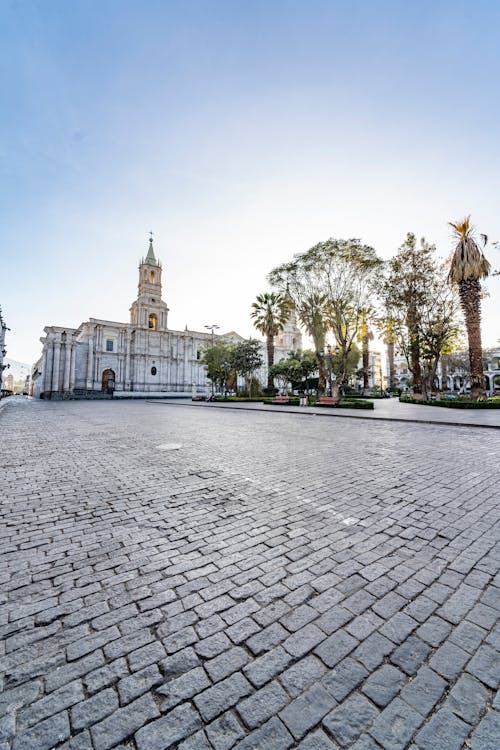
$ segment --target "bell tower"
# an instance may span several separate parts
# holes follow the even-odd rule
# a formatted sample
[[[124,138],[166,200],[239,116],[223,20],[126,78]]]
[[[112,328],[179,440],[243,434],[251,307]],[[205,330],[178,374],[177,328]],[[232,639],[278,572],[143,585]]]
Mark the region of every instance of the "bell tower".
[[[168,306],[161,298],[161,287],[162,267],[160,261],[156,260],[153,247],[153,237],[151,231],[148,250],[146,257],[141,259],[139,266],[138,296],[130,308],[131,318],[131,324],[137,328],[145,328],[151,331],[167,331]]]

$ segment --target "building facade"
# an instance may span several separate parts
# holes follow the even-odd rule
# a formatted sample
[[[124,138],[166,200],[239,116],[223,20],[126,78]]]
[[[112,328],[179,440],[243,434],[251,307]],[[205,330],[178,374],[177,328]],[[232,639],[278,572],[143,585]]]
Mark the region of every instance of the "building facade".
[[[130,323],[125,323],[91,318],[75,329],[62,326],[48,326],[44,328],[45,336],[40,339],[43,346],[42,357],[34,364],[32,372],[32,394],[37,397],[55,399],[114,393],[115,397],[165,396],[169,394],[191,396],[194,392],[207,393],[210,387],[202,361],[203,351],[212,341],[212,332],[178,331],[168,329],[168,307],[162,298],[162,266],[155,256],[151,238],[147,254],[139,264],[138,294],[130,309]],[[290,322],[283,335],[283,346],[276,346],[276,357],[285,356],[284,346],[294,338],[300,346],[300,331]],[[214,337],[235,343],[244,339],[238,333],[232,332]]]
[[[6,354],[5,341],[6,331],[10,330],[5,323],[2,315],[2,311],[0,307],[0,391],[1,391],[4,369],[8,366],[4,366],[4,359]],[[0,397],[1,399],[1,392]]]

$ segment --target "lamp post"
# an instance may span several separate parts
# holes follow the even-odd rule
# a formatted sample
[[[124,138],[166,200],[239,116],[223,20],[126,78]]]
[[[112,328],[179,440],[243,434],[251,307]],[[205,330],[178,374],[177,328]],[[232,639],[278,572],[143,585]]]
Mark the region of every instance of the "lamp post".
[[[333,387],[332,386],[332,358],[331,345],[327,343],[327,354],[323,349],[319,352],[323,362],[327,361],[328,371],[328,382],[329,396],[332,396]]]
[[[219,329],[220,328],[217,324],[212,324],[203,326],[207,329],[211,331],[212,341],[212,349],[214,348],[215,342],[215,335],[214,331]],[[214,380],[212,380],[212,397],[214,394]]]

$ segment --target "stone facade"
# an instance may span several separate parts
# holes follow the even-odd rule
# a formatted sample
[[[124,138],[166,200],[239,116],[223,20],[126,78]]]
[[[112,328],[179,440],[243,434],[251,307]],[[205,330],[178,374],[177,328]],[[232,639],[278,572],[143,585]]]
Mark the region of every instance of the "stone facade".
[[[147,255],[139,264],[138,297],[131,305],[129,324],[91,318],[76,329],[60,326],[48,326],[44,328],[45,336],[40,339],[43,345],[42,356],[32,369],[32,395],[43,398],[66,398],[96,396],[113,392],[116,397],[135,397],[172,394],[191,396],[195,389],[199,394],[208,392],[210,387],[205,368],[201,361],[203,350],[213,341],[211,332],[175,331],[167,328],[169,307],[162,299],[162,265],[155,257],[151,239]],[[275,361],[301,346],[301,335],[294,321],[289,321],[276,348]],[[244,339],[234,331],[214,337],[236,343]],[[264,383],[265,367],[257,375]]]

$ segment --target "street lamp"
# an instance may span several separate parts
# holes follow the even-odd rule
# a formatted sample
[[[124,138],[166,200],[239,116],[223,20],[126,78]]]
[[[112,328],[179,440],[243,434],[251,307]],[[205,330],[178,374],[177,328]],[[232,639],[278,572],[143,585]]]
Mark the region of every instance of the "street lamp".
[[[333,392],[332,381],[332,358],[331,345],[327,343],[327,354],[322,348],[319,353],[323,361],[323,362],[327,361],[328,371],[328,378],[329,394],[331,397]]]
[[[220,327],[219,326],[215,324],[210,324],[212,325],[205,325],[204,327],[209,330],[211,331],[212,339],[212,349],[214,348],[215,344],[215,335],[214,331],[219,329]],[[214,382],[212,379],[212,397],[214,394]]]

